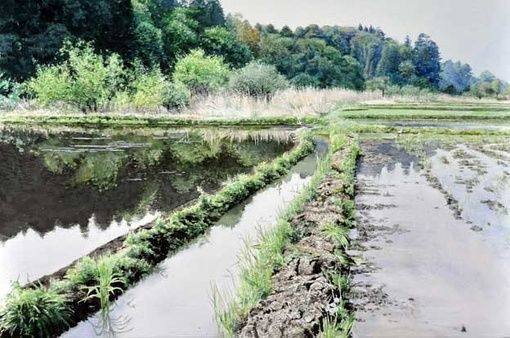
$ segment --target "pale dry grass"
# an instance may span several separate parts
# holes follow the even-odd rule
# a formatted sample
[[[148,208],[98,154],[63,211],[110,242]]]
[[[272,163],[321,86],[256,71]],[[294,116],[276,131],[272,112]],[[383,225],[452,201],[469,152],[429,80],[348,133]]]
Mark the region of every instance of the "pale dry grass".
[[[263,99],[231,93],[224,93],[207,96],[194,101],[190,105],[182,111],[182,115],[198,118],[247,118],[270,117],[284,117],[288,116],[301,117],[318,116],[328,113],[341,106],[356,103],[366,102],[382,99],[382,94],[374,92],[360,92],[342,89],[316,89],[309,88],[305,89],[289,89],[276,93],[274,97],[270,100]]]

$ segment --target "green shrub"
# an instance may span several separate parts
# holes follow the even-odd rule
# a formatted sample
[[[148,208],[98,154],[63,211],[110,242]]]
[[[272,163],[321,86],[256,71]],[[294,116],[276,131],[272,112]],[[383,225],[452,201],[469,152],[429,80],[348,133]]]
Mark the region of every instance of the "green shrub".
[[[174,81],[184,84],[194,93],[206,93],[216,91],[222,87],[227,81],[230,72],[228,67],[226,66],[221,57],[213,56],[206,56],[202,50],[193,50],[186,56],[178,60],[175,66],[173,77]]]
[[[67,303],[66,297],[53,289],[47,289],[41,286],[33,288],[22,288],[19,284],[15,284],[11,293],[7,296],[4,306],[0,312],[0,333],[6,333],[12,336],[33,336],[50,337],[56,329],[69,327],[68,322],[71,313]]]
[[[73,45],[65,43],[60,55],[67,60],[59,65],[43,67],[39,67],[35,77],[28,82],[28,89],[40,103],[45,105],[59,101],[77,106],[83,110],[91,109],[95,110],[106,105],[125,84],[127,73],[123,66],[121,58],[116,54],[112,54],[108,58],[95,54],[90,44],[80,43]]]
[[[158,68],[156,68],[148,72],[136,74],[132,86],[133,88],[132,103],[135,108],[143,108],[152,109],[161,107],[166,105],[168,95],[171,90],[171,84],[161,72]]]
[[[174,82],[170,84],[170,89],[167,95],[165,105],[169,108],[181,108],[185,106],[189,103],[191,97],[191,93],[187,86],[180,82]]]
[[[271,98],[278,90],[286,89],[289,85],[288,81],[278,72],[275,66],[262,64],[257,62],[252,62],[245,67],[231,75],[229,85],[230,90],[255,97]]]
[[[22,86],[19,84],[5,77],[3,73],[0,73],[0,108],[12,108],[20,101],[22,92]]]

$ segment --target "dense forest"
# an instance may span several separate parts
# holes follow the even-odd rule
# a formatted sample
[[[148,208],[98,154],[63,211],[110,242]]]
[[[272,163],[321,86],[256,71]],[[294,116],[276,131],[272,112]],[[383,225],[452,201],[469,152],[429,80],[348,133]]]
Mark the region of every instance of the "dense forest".
[[[48,88],[42,88],[44,82],[59,87],[70,81],[78,82],[87,69],[96,66],[105,70],[104,82],[117,82],[104,96],[110,99],[120,90],[124,96],[135,95],[136,89],[126,87],[136,78],[149,74],[134,86],[157,85],[162,76],[172,80],[171,90],[181,99],[186,97],[185,89],[192,92],[210,90],[210,83],[203,83],[204,77],[219,84],[228,80],[227,71],[249,65],[243,74],[248,77],[264,71],[274,75],[274,69],[265,69],[263,65],[270,65],[295,87],[339,87],[358,90],[368,89],[393,90],[400,88],[416,88],[458,95],[468,93],[478,97],[508,95],[508,84],[487,71],[475,78],[469,65],[448,60],[442,62],[438,45],[427,34],[420,34],[414,43],[408,38],[402,43],[386,36],[381,29],[370,26],[347,27],[310,25],[293,29],[286,26],[280,29],[270,25],[251,24],[238,15],[225,15],[219,0],[27,0],[23,1],[3,0],[0,5],[0,71],[3,75],[0,90],[3,95],[29,95],[41,97],[43,102],[59,98],[58,92],[48,93]],[[202,75],[203,79],[189,79],[190,72],[207,72],[209,68],[212,73]],[[96,103],[86,99],[85,105],[92,108]],[[112,80],[112,72],[120,75]],[[29,84],[21,86],[17,84],[25,81]],[[175,73],[180,66],[181,75]]]

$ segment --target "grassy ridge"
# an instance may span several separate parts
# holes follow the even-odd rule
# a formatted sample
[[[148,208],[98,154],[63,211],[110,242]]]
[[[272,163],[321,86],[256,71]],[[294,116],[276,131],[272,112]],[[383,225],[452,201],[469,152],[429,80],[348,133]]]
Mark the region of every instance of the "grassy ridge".
[[[351,107],[339,111],[339,115],[344,118],[375,119],[407,120],[414,119],[448,119],[453,120],[457,119],[462,120],[510,120],[510,107],[506,105],[485,105],[473,106],[460,104],[456,105],[408,105],[396,104],[394,105],[366,105]]]
[[[217,319],[225,334],[229,336],[234,336],[240,325],[250,312],[259,302],[270,294],[272,289],[272,277],[275,269],[284,265],[285,259],[284,252],[287,247],[297,240],[297,235],[291,224],[291,220],[302,211],[305,205],[316,197],[318,188],[326,176],[331,174],[338,175],[343,182],[342,193],[350,196],[354,195],[354,187],[356,160],[360,151],[359,145],[343,134],[333,132],[330,136],[331,143],[329,151],[326,157],[322,159],[310,183],[283,213],[274,229],[264,235],[255,253],[249,255],[249,262],[244,262],[244,266],[240,274],[240,281],[233,301],[226,304],[221,304],[221,299],[216,296],[215,303]],[[337,312],[346,315],[326,318],[323,324],[323,330],[324,336],[336,337],[348,334],[352,318],[342,303]],[[346,287],[345,276],[341,276],[337,271],[329,271],[328,274],[339,282],[334,284],[341,288]],[[353,215],[346,215],[355,209],[344,201],[339,201],[347,220]],[[333,154],[339,151],[346,151],[346,156],[342,158],[342,162],[333,164],[332,160]],[[331,231],[336,235],[344,230],[335,226]]]
[[[2,337],[31,335],[35,332],[44,332],[48,335],[58,335],[87,316],[102,308],[112,299],[141,278],[151,272],[152,268],[172,251],[177,249],[190,240],[201,234],[231,208],[277,178],[285,174],[301,159],[314,150],[314,143],[311,135],[306,133],[294,149],[268,164],[264,163],[258,166],[253,174],[240,176],[214,195],[203,195],[195,205],[176,212],[169,217],[158,219],[154,227],[139,231],[126,239],[120,251],[94,259],[87,256],[70,269],[63,279],[51,281],[48,286],[35,285],[25,288],[16,286],[8,296],[0,311],[0,332]]]
[[[301,126],[311,124],[318,123],[320,119],[313,117],[292,117],[294,116],[280,117],[246,118],[234,119],[200,119],[182,118],[170,116],[160,117],[149,117],[113,115],[106,115],[92,114],[90,115],[30,115],[8,115],[0,117],[0,123],[9,124],[57,125],[63,125],[71,127],[108,127],[112,128],[117,127],[184,127],[201,126],[205,127],[210,126],[263,126],[286,125]]]

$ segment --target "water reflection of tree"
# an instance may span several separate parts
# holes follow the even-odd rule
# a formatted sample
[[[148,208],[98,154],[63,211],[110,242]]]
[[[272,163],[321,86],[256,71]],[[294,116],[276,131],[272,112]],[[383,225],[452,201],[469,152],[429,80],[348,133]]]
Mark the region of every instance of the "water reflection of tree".
[[[177,137],[153,138],[144,136],[105,138],[91,138],[89,134],[59,136],[16,133],[10,136],[0,132],[9,142],[0,142],[0,173],[2,180],[0,187],[0,236],[7,239],[31,227],[42,235],[54,229],[56,224],[65,227],[80,225],[83,232],[87,232],[90,218],[93,214],[96,225],[105,229],[115,220],[133,217],[149,209],[168,211],[198,197],[197,186],[208,193],[218,189],[229,176],[248,171],[258,163],[269,160],[291,148],[290,142],[275,142],[267,138],[256,142],[243,135],[243,141],[225,137],[205,139],[199,133],[188,132]],[[87,147],[76,147],[81,138],[88,139]],[[90,148],[90,139],[97,140],[98,149]],[[112,150],[108,142],[123,146]],[[24,137],[29,141],[23,142],[12,141]],[[129,144],[137,146],[130,149]]]

